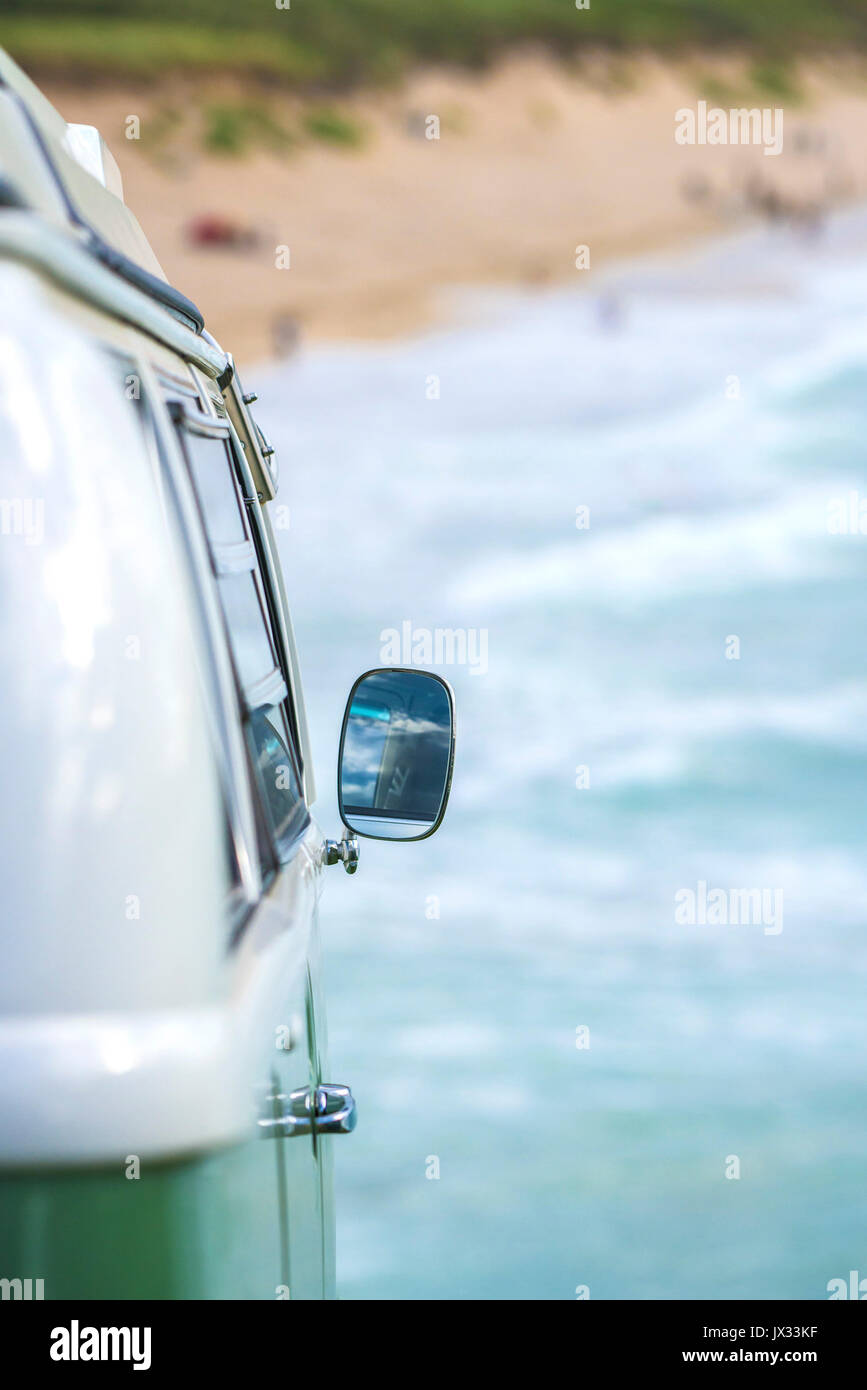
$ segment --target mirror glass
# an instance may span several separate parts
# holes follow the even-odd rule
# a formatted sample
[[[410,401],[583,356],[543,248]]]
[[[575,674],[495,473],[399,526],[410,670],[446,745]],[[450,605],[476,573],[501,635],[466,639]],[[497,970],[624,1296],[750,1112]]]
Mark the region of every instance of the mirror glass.
[[[419,839],[433,832],[443,815],[451,778],[454,727],[451,692],[445,682],[433,674],[411,670],[383,669],[366,674],[354,687],[347,706],[342,733],[339,780],[339,797],[342,820],[351,830],[370,838],[400,840]]]

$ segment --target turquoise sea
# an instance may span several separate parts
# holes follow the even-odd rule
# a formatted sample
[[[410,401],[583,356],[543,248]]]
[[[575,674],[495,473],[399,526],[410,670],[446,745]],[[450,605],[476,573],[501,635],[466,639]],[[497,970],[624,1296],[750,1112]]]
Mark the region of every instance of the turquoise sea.
[[[867,213],[854,211],[810,240],[778,227],[548,293],[468,298],[461,325],[387,345],[314,349],[260,374],[261,420],[278,445],[289,526],[279,533],[305,680],[319,785],[318,816],[327,834],[338,830],[334,784],[340,716],[353,677],[380,662],[385,629],[458,629],[487,634],[487,670],[441,665],[457,692],[458,744],[451,808],[438,836],[420,845],[363,844],[357,877],[331,869],[321,909],[333,1077],[353,1087],[361,1113],[357,1133],[337,1146],[339,1289],[344,1298],[574,1299],[825,1298],[828,1280],[867,1270],[867,536],[856,527],[861,495],[867,500]],[[780,924],[676,921],[675,894],[702,884],[731,896],[761,888],[780,895]]]

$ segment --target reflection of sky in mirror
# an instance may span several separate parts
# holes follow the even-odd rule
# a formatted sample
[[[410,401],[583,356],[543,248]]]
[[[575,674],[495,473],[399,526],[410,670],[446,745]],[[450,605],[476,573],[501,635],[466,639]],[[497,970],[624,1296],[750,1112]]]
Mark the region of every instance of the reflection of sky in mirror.
[[[343,796],[346,803],[356,807],[368,806],[373,808],[384,750],[389,730],[387,723],[354,716],[350,718],[343,750]]]
[[[443,692],[445,724],[426,716],[417,716],[389,709],[379,700],[353,699],[343,747],[342,783],[344,806],[356,811],[366,808],[411,821],[435,819],[441,802],[447,774],[450,743],[450,722],[448,704]]]

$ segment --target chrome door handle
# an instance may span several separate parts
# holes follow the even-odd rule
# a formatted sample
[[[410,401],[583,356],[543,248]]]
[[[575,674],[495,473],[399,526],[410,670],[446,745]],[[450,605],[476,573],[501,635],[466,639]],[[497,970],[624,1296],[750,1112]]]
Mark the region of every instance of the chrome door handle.
[[[318,1112],[314,1123],[317,1133],[328,1133],[339,1134],[350,1133],[355,1129],[357,1121],[357,1111],[356,1102],[349,1087],[333,1083],[321,1085],[317,1090],[317,1097],[324,1100],[324,1109]]]
[[[258,1122],[262,1137],[295,1137],[300,1135],[352,1133],[357,1121],[356,1103],[349,1088],[339,1084],[322,1084],[313,1091],[308,1087],[297,1089],[288,1095],[280,1094],[272,1097],[272,1102],[280,1102],[282,1114],[262,1117]]]

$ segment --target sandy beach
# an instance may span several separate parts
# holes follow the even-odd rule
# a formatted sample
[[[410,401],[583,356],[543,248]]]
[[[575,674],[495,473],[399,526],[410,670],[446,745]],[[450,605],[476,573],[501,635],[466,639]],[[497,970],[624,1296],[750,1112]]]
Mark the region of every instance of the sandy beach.
[[[239,156],[205,150],[201,138],[201,111],[216,100],[230,107],[250,100],[250,91],[228,81],[202,89],[179,79],[160,87],[47,86],[47,94],[67,119],[99,125],[121,167],[127,200],[139,218],[170,280],[198,302],[213,333],[243,362],[292,351],[301,339],[377,339],[440,322],[455,312],[455,288],[468,285],[545,285],[592,274],[616,259],[687,242],[762,218],[788,218],[817,235],[824,210],[867,195],[867,77],[860,63],[822,60],[797,73],[798,98],[749,89],[737,60],[588,59],[571,67],[529,51],[479,75],[450,70],[418,71],[399,87],[330,101],[360,135],[357,147],[306,137],[281,150],[260,142]],[[783,108],[783,152],[769,157],[761,145],[685,145],[675,142],[675,112],[704,98],[716,106]],[[299,100],[269,89],[255,99],[282,128],[299,128],[305,110]],[[575,268],[577,246],[590,248],[582,257],[587,268]],[[200,218],[199,243],[189,232]],[[236,244],[212,244],[228,234]]]

